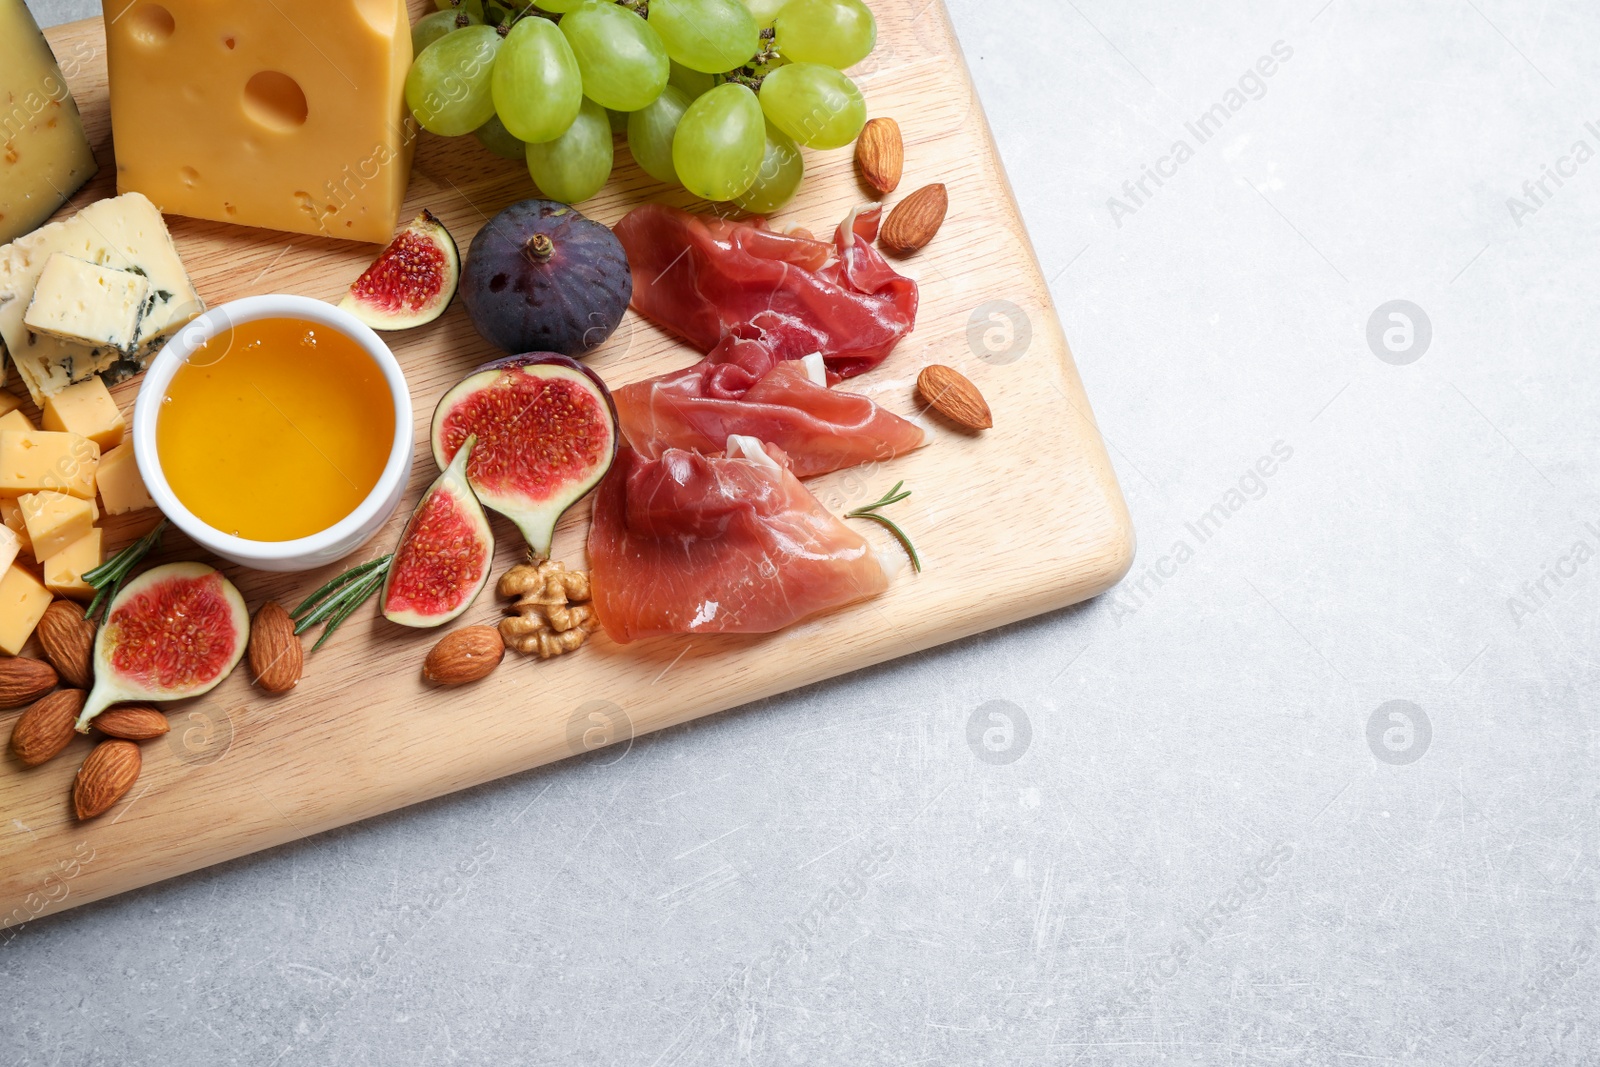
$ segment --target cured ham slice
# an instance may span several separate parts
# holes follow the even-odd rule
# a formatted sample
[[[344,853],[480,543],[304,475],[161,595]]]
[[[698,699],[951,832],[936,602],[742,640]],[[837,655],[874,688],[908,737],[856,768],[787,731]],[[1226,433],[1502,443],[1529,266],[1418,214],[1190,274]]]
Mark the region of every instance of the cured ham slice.
[[[918,301],[917,283],[895,272],[873,246],[882,208],[857,209],[840,224],[831,245],[806,235],[775,232],[761,219],[740,221],[697,215],[659,204],[645,204],[631,211],[614,228],[627,253],[633,275],[633,307],[707,354],[731,334],[762,338],[779,358],[793,359],[819,351],[833,380],[854,376],[876,367],[914,324]]]
[[[780,361],[763,342],[729,336],[707,359],[694,366],[613,391],[622,431],[633,449],[647,459],[658,458],[670,449],[718,452],[730,436],[749,436],[774,445],[787,454],[794,474],[803,479],[867,462],[886,460],[920,447],[925,437],[922,429],[882,408],[866,396],[830,389],[813,375],[812,359]]]
[[[609,636],[620,643],[671,633],[769,633],[818,613],[885,592],[890,578],[866,540],[822,507],[787,467],[781,451],[766,452],[758,443],[733,439],[724,456],[669,449],[653,460],[624,447],[597,493],[588,547],[594,610]]]

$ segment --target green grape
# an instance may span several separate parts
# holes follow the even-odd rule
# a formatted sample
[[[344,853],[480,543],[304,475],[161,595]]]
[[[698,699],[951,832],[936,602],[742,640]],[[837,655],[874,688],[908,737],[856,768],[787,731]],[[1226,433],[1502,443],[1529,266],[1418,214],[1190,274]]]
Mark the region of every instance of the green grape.
[[[424,129],[443,136],[458,136],[473,132],[495,114],[491,85],[494,62],[502,41],[494,27],[475,25],[456,30],[430,44],[416,58],[406,78],[405,96],[408,106]]]
[[[800,187],[804,173],[804,164],[800,150],[793,140],[768,122],[765,129],[766,139],[765,152],[754,183],[745,193],[736,198],[738,205],[748,212],[759,215],[768,215],[778,210],[792,199]]]
[[[424,16],[413,25],[411,31],[414,54],[419,54],[429,45],[457,28],[458,19],[464,15],[467,21],[465,25],[481,24],[482,20],[468,12],[453,10],[439,10]]]
[[[689,105],[678,125],[673,142],[673,164],[680,181],[692,193],[707,200],[726,201],[743,194],[753,184],[765,152],[765,125],[757,97],[748,87],[735,83],[725,83],[705,93]]]
[[[670,65],[669,84],[677,88],[692,100],[702,95],[717,84],[714,75],[696,71],[672,61]]]
[[[872,52],[877,37],[874,16],[862,0],[789,0],[777,16],[775,47],[793,62],[817,63],[842,70],[864,59]]]
[[[760,101],[767,118],[801,145],[821,149],[835,149],[849,144],[858,136],[866,120],[865,101],[854,83],[836,69],[814,63],[792,63],[774,70],[764,78],[760,92]]]
[[[628,118],[631,113],[607,109],[608,122],[613,135],[626,133]]]
[[[613,139],[605,109],[591,99],[585,98],[578,116],[565,133],[552,141],[527,144],[526,159],[530,174],[545,197],[572,204],[588,199],[605,185],[613,167]]]
[[[673,163],[674,138],[680,122],[693,100],[688,94],[669,84],[658,98],[644,108],[629,115],[626,132],[628,147],[634,159],[645,172],[657,180],[675,186],[681,184]]]
[[[465,10],[470,14],[480,23],[485,22],[485,13],[484,0],[435,0],[435,7],[441,11],[454,11]]]
[[[508,131],[520,140],[531,143],[552,140],[566,131],[578,114],[583,96],[579,68],[565,37],[554,23],[536,16],[519,20],[510,30],[495,61],[492,80],[494,109]]]
[[[779,12],[790,0],[743,0],[744,4],[750,11],[760,28],[769,28],[773,26]]]
[[[740,0],[650,0],[648,23],[658,32],[670,58],[679,64],[704,73],[717,73],[732,70],[747,63],[760,49],[759,29],[754,18]]]
[[[563,13],[575,9],[589,0],[534,0],[534,6],[546,11],[557,13]]]
[[[654,100],[668,81],[669,59],[658,34],[639,16],[606,0],[588,0],[581,6],[566,13],[559,24],[581,69],[584,94],[605,108],[623,111],[636,111]]]
[[[492,153],[503,158],[521,160],[525,159],[525,144],[510,133],[498,117],[492,117],[482,126],[473,135]]]

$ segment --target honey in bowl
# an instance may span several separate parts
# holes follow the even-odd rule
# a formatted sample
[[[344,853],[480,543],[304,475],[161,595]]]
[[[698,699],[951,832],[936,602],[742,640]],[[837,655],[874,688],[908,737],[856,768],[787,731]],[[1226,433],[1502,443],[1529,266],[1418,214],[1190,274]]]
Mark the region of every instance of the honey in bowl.
[[[248,540],[274,542],[298,539],[326,530],[354,511],[375,487],[389,459],[395,436],[394,403],[383,371],[355,341],[330,326],[289,318],[269,318],[239,324],[202,344],[177,370],[167,388],[155,428],[159,461],[173,494],[203,522],[220,531]]]

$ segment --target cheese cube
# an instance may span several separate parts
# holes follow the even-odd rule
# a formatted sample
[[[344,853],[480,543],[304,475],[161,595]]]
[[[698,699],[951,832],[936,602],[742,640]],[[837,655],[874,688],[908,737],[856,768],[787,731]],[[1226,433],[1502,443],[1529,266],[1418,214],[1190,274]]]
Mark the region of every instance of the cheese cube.
[[[31,431],[36,429],[24,413],[19,410],[14,410],[0,416],[0,432],[15,431]]]
[[[21,399],[11,392],[5,391],[0,391],[0,415],[8,414],[18,409],[22,403]]]
[[[103,454],[121,443],[126,427],[121,411],[101,378],[95,376],[84,382],[72,385],[45,399],[42,416],[42,429],[49,431],[75,433],[96,443]]]
[[[14,496],[45,491],[62,492],[87,500],[96,494],[95,474],[99,459],[99,448],[92,441],[73,433],[38,431],[0,432],[0,496]]]
[[[0,156],[0,243],[11,241],[39,227],[96,172],[97,166],[75,102],[54,56],[22,0],[0,1],[0,100],[5,104]]]
[[[0,526],[0,573],[16,561],[21,551],[21,539],[17,533],[5,526]]]
[[[19,655],[54,597],[39,579],[14,561],[0,579],[0,652],[12,656]]]
[[[118,190],[142,192],[169,214],[375,243],[390,242],[408,185],[415,136],[409,132],[404,87],[413,55],[405,0],[277,0],[271,3],[165,0],[158,6],[138,0],[103,0]]]
[[[20,505],[15,498],[0,498],[0,521],[3,521],[4,527],[15,535],[19,542],[21,554],[33,558],[31,541],[28,536]]]
[[[44,585],[55,595],[81,600],[92,600],[97,591],[83,579],[83,575],[99,566],[102,561],[102,530],[93,528],[86,535],[42,563]]]
[[[28,535],[37,559],[43,562],[88,534],[95,518],[93,502],[58,492],[23,494],[18,500]]]
[[[111,384],[138,372],[175,332],[205,309],[172,244],[163,216],[148,199],[135,193],[95,202],[68,219],[52,223],[0,249],[0,339],[36,403],[99,372]],[[136,353],[131,358],[110,345],[84,345],[29,330],[23,319],[50,256],[58,251],[95,264],[144,275],[150,284]]]
[[[137,465],[131,439],[103,456],[97,469],[96,478],[102,502],[108,515],[119,515],[156,506],[143,481]]]
[[[104,267],[58,252],[49,256],[24,317],[24,324],[33,331],[87,346],[105,345],[128,356],[136,351],[142,315],[150,282],[140,274]]]

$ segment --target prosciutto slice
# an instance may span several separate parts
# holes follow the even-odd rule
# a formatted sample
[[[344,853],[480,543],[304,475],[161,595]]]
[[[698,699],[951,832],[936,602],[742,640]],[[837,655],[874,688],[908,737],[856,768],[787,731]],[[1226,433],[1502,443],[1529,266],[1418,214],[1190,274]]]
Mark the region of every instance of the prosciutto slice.
[[[670,449],[716,452],[730,436],[749,436],[774,445],[788,455],[793,473],[801,479],[869,462],[887,460],[921,446],[924,431],[862,395],[830,389],[813,378],[810,360],[779,360],[766,343],[730,334],[711,355],[695,366],[616,389],[613,394],[623,433],[634,450],[647,459],[658,458]]]
[[[588,544],[593,607],[608,636],[620,643],[670,633],[771,633],[812,615],[885,592],[890,578],[864,538],[823,508],[786,466],[782,451],[765,451],[759,443],[733,439],[722,456],[668,448],[655,460],[623,447],[597,493]]]
[[[876,367],[913,326],[918,304],[917,283],[895,272],[873,246],[882,208],[857,209],[840,224],[831,245],[804,234],[774,232],[762,219],[740,221],[697,215],[659,204],[645,204],[631,211],[614,229],[627,254],[633,273],[633,305],[640,313],[677,334],[704,353],[710,353],[732,333],[762,338],[779,358],[793,359],[819,351],[833,380],[855,376]]]

